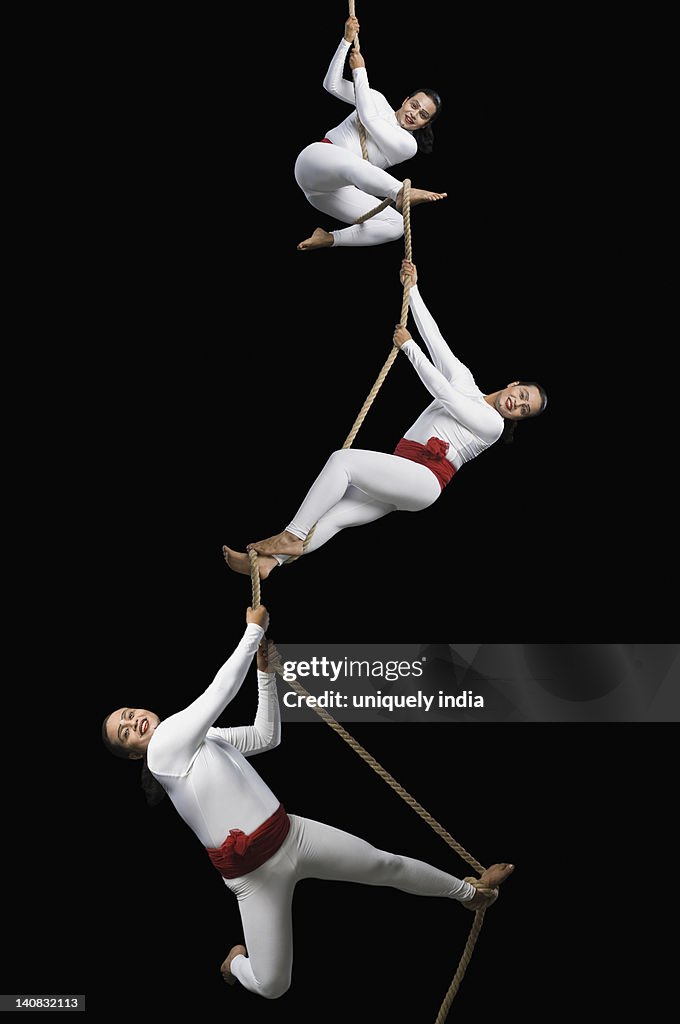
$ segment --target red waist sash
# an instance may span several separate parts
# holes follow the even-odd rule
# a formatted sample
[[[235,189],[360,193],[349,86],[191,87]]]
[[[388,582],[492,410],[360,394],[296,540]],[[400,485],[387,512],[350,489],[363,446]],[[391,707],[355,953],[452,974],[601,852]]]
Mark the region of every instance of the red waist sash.
[[[323,138],[322,140],[319,140],[324,143],[333,144],[331,140],[327,138]]]
[[[211,861],[224,878],[234,878],[251,873],[272,857],[282,845],[288,834],[290,827],[290,821],[282,804],[277,811],[252,833],[247,835],[238,829],[232,829],[220,848],[215,849],[207,848],[207,852]]]
[[[445,457],[449,447],[448,443],[436,437],[431,437],[425,445],[402,438],[398,444],[393,454],[426,466],[437,477],[442,491],[455,474],[456,470],[452,463]]]

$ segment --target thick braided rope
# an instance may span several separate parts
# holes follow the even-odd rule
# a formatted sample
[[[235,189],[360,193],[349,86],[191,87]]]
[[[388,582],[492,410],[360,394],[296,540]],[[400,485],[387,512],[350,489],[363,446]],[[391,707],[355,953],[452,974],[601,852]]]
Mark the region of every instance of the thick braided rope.
[[[362,154],[363,159],[368,161],[368,154],[365,128],[360,120],[358,110],[357,111],[356,116]],[[349,0],[349,17],[355,17],[355,0]],[[354,41],[354,48],[360,53],[359,35],[357,34]]]
[[[412,809],[471,867],[481,875],[485,869],[428,811],[397,782],[395,778],[341,725],[325,709],[313,707],[314,712],[345,741],[380,778]],[[435,1024],[444,1024],[465,975],[480,934],[487,908],[476,911],[471,930],[454,977],[437,1016]],[[398,348],[394,345],[343,446],[343,450],[351,447],[373,402],[386,378],[398,354]],[[410,217],[410,182],[407,178],[404,183],[402,210],[404,219],[405,259],[412,261],[412,247]],[[249,554],[252,590],[252,608],[257,608],[261,602],[261,586],[258,554],[250,549]],[[404,288],[400,323],[403,328],[407,324],[411,278],[407,278]],[[377,207],[357,220],[358,225],[381,212],[392,202],[388,197]],[[356,112],[363,158],[368,159],[365,130]],[[302,697],[307,699],[311,694],[294,678],[288,684]],[[467,878],[469,882],[492,902],[492,893],[473,878]],[[349,15],[355,17],[355,1],[349,0]],[[304,543],[306,549],[315,530],[315,525],[310,531]],[[281,675],[282,665],[271,665]],[[354,46],[360,51],[358,34]],[[288,562],[298,560],[292,557]]]
[[[482,928],[486,910],[476,912],[472,927],[457,969],[449,989],[446,994],[434,1024],[444,1024],[447,1018],[454,1000],[458,992],[470,962]]]
[[[389,355],[363,405],[348,436],[343,445],[343,450],[351,447],[365,419],[367,414],[386,378],[399,352],[398,348],[394,344]],[[412,261],[412,243],[410,219],[410,193],[411,183],[408,179],[404,181],[403,198],[403,210],[405,245],[405,259]],[[403,288],[403,295],[400,319],[401,326],[405,327],[408,319],[409,299],[411,284],[408,277]]]
[[[259,572],[259,555],[253,550],[248,550],[250,565],[252,592],[252,608],[255,609],[259,607],[261,603],[261,582]]]
[[[378,214],[391,205],[393,200],[391,198],[387,197],[375,208],[363,215],[352,223],[356,225],[360,225]]]
[[[312,706],[312,710],[347,743],[376,774],[391,787],[396,794],[424,821],[471,867],[480,875],[484,873],[484,868],[417,800],[338,722],[323,708]],[[445,1021],[465,975],[482,928],[487,907],[476,912],[471,930],[454,977],[437,1016],[435,1024],[441,1024]],[[252,549],[249,553],[253,599],[252,609],[258,608],[260,601],[260,580],[257,554]],[[492,903],[496,899],[496,892],[482,885],[477,879],[472,877],[465,879]],[[311,695],[295,677],[287,682],[295,692],[306,700]],[[283,666],[272,662],[269,666],[283,676]]]
[[[447,843],[467,864],[481,875],[485,869],[466,849],[453,838],[450,834],[372,755],[337,721],[325,710],[325,709],[313,707],[313,709],[323,721],[339,735],[383,781],[387,783],[401,799]],[[289,686],[305,699],[311,696],[297,680],[289,679]],[[278,670],[279,666],[272,666]]]

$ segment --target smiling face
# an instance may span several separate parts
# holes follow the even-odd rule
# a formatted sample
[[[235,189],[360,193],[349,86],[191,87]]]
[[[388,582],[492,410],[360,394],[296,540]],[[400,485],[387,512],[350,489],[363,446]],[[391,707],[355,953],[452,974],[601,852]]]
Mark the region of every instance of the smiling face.
[[[406,130],[411,132],[426,127],[437,112],[437,107],[434,101],[423,92],[418,92],[413,96],[405,99],[402,105],[395,113],[399,125]]]
[[[538,414],[542,411],[543,401],[537,386],[514,383],[498,393],[494,405],[497,411],[506,419],[517,420]]]
[[[121,708],[109,715],[106,724],[106,734],[110,743],[133,759],[138,759],[143,757],[156,728],[161,721],[155,713],[143,709]]]

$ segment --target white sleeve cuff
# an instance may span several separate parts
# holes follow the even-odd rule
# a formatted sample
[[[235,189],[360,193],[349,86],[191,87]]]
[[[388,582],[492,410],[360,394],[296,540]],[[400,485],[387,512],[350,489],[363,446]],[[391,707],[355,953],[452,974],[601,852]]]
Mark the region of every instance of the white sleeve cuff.
[[[262,627],[255,623],[248,623],[246,629],[244,636],[247,637],[257,637],[260,639],[265,635],[265,631]]]
[[[264,672],[258,669],[257,671],[258,681],[260,683],[268,683],[276,680],[276,673],[273,672],[269,673]]]
[[[463,881],[463,889],[459,898],[460,902],[467,903],[471,902],[476,894],[477,890],[474,886],[467,882]]]

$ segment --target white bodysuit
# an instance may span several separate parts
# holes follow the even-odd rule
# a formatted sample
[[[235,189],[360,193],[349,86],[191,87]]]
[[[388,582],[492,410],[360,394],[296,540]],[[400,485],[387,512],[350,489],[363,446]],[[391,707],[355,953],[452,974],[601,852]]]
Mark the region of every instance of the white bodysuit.
[[[353,226],[332,232],[335,246],[360,246],[375,245],[400,238],[403,233],[403,218],[395,209],[389,208],[360,226],[351,223],[377,206],[384,197],[396,198],[404,183],[387,173],[385,169],[414,156],[418,150],[414,136],[399,125],[393,108],[382,94],[370,88],[365,68],[357,68],[352,71],[354,85],[343,78],[343,67],[351,44],[342,39],[324,80],[324,87],[335,96],[357,108],[350,116],[326,135],[332,144],[318,142],[310,144],[298,157],[295,168],[296,180],[310,202],[315,208]],[[368,159],[363,161],[357,123],[357,112],[366,130]]]
[[[259,701],[253,726],[217,730],[212,724],[240,689],[264,632],[258,625],[249,624],[237,649],[217,674],[211,686],[187,708],[158,724],[147,750],[147,766],[167,792],[177,810],[205,847],[218,848],[234,827],[251,834],[279,808],[278,800],[246,759],[276,746],[280,741],[280,715],[275,676],[258,672]],[[469,902],[475,895],[474,887],[423,862],[381,851],[360,839],[319,822],[290,815],[291,828],[281,847],[266,863],[247,875],[223,881],[238,899],[248,956],[236,956],[231,971],[246,988],[269,999],[282,995],[290,985],[293,958],[292,899],[296,883],[305,878],[330,879],[397,888],[410,893]]]
[[[316,528],[305,553],[316,550],[343,529],[372,522],[395,510],[418,511],[430,506],[441,494],[440,482],[429,468],[398,456],[363,450],[350,449],[334,452],[315,482],[287,530],[304,541],[314,524]],[[449,443],[447,458],[457,470],[495,443],[503,432],[504,418],[487,402],[468,368],[453,355],[423,301],[418,288],[410,290],[410,306],[418,329],[427,346],[432,362],[413,339],[401,347],[434,400],[403,436],[424,445],[433,436]],[[288,556],[275,556],[279,563],[286,561]]]
[[[219,848],[232,828],[237,828],[249,835],[277,810],[280,802],[249,763],[248,758],[276,747],[280,741],[280,715],[275,676],[258,672],[258,708],[253,726],[234,728],[214,728],[213,723],[239,691],[262,636],[261,628],[251,624],[235,652],[219,671],[209,688],[184,710],[161,722],[157,727],[148,746],[147,759],[149,770],[162,784],[179,813],[206,848]]]

